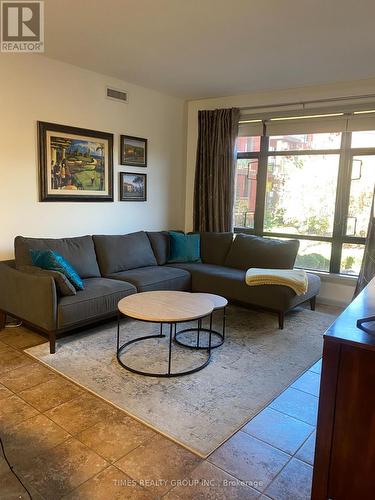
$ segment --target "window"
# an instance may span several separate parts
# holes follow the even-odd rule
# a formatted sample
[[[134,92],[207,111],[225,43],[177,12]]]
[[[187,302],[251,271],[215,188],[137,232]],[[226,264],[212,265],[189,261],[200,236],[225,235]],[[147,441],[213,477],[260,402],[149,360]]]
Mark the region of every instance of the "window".
[[[260,147],[261,137],[259,136],[250,136],[248,137],[239,137],[237,140],[237,148],[236,148],[238,152],[258,152],[260,151]]]
[[[235,231],[285,239],[296,238],[301,242],[295,266],[307,269],[353,275],[358,275],[361,265],[375,182],[375,120],[372,130],[359,130],[358,120],[352,130],[347,123],[339,129],[336,125],[329,131],[330,123],[325,123],[323,130],[314,131],[307,125],[303,134],[304,120],[300,120],[295,134],[289,123],[265,127],[266,135],[251,135],[239,137],[237,141],[237,157],[234,220]],[[340,116],[341,124],[344,117]]]
[[[341,133],[316,133],[312,134],[304,134],[272,136],[270,137],[269,146],[269,151],[285,151],[312,150],[335,149],[339,149],[341,141]]]
[[[258,165],[258,159],[248,158],[250,159],[239,159],[237,163],[236,178],[235,191],[236,195],[235,214],[235,226],[239,226],[249,228],[254,228],[255,201],[256,197]]]
[[[339,164],[339,155],[335,154],[329,155],[307,155],[299,156],[294,154],[290,156],[268,156],[267,166],[266,200],[264,218],[264,230],[268,232],[299,234],[304,234],[314,236],[332,236],[333,232],[336,190]]]

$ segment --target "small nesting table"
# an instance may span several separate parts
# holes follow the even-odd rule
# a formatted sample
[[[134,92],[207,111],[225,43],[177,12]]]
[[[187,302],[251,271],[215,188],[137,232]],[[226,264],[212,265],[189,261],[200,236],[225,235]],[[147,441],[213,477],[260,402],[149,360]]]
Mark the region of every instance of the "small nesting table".
[[[225,337],[226,315],[226,306],[228,305],[228,301],[223,297],[218,295],[207,293],[193,293],[194,296],[202,300],[210,300],[214,305],[213,312],[216,311],[222,310],[222,331],[220,332],[212,329],[212,313],[210,316],[210,324],[209,328],[202,328],[202,322],[203,318],[198,319],[198,325],[194,328],[186,328],[175,333],[175,341],[180,345],[192,349],[207,349],[208,345],[201,342],[201,332],[209,333],[208,338],[211,343],[211,335],[215,336],[219,341],[215,344],[211,345],[211,349],[219,347],[224,343]],[[180,339],[183,333],[197,332],[196,343],[192,344],[187,344]]]
[[[191,374],[202,369],[209,364],[211,358],[212,318],[212,313],[215,308],[214,302],[201,294],[173,291],[152,291],[150,292],[143,292],[125,297],[118,304],[117,352],[117,359],[121,366],[130,371],[137,374],[156,377],[173,377]],[[172,342],[176,332],[176,324],[196,320],[202,321],[204,317],[210,317],[210,329],[208,345],[204,348],[207,352],[206,360],[200,365],[191,369],[179,372],[173,372],[171,368],[172,354]],[[166,371],[161,373],[150,372],[136,369],[129,366],[124,360],[127,347],[137,342],[142,342],[153,338],[157,339],[164,337],[163,328],[165,324],[169,325],[168,362]],[[160,323],[160,333],[131,339],[120,346],[120,320],[123,315],[144,322]]]

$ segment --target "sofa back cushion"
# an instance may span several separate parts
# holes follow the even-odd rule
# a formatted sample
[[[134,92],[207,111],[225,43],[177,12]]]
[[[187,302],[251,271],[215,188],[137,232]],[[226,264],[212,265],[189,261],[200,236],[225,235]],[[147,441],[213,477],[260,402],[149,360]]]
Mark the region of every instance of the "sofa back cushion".
[[[97,235],[93,236],[95,247],[100,269],[103,276],[119,272],[142,267],[158,265],[149,240],[144,231],[123,235]]]
[[[280,269],[293,269],[299,246],[299,240],[281,240],[258,237],[252,235],[238,234],[233,241],[231,248],[225,260],[226,266],[244,270],[251,268]]]
[[[224,265],[225,260],[228,253],[231,247],[233,239],[233,233],[229,232],[202,232],[201,235],[201,256],[203,263],[211,264],[216,265]]]
[[[100,277],[100,272],[96,256],[93,240],[91,236],[87,236],[68,238],[55,239],[45,238],[26,238],[18,235],[15,239],[15,250],[16,266],[18,269],[23,266],[27,266],[32,265],[30,250],[50,250],[59,254],[72,265],[82,279],[96,277]]]
[[[154,253],[158,265],[165,265],[168,260],[170,248],[170,239],[168,231],[159,231],[157,232],[147,232],[147,235],[150,241],[152,249]]]

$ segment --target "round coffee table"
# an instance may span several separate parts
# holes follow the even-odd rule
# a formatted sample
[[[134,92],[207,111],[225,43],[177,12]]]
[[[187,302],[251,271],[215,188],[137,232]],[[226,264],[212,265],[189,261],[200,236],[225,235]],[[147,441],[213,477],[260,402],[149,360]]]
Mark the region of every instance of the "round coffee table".
[[[203,369],[210,362],[211,356],[211,333],[209,336],[209,342],[206,348],[207,352],[207,357],[205,361],[197,367],[187,370],[179,372],[172,372],[171,368],[172,354],[172,341],[175,334],[176,336],[176,324],[196,320],[200,320],[205,317],[210,316],[210,322],[212,327],[212,313],[214,309],[214,303],[206,297],[200,297],[193,293],[173,291],[152,291],[150,292],[143,292],[125,297],[118,304],[117,352],[117,361],[126,369],[137,374],[156,377],[173,377],[191,374]],[[124,357],[126,348],[132,344],[154,338],[156,339],[164,337],[163,330],[163,324],[169,324],[169,340],[168,363],[167,372],[161,373],[149,372],[133,368],[126,364],[122,358]],[[126,342],[120,346],[120,320],[122,316],[127,316],[134,319],[145,322],[160,323],[160,333],[156,334],[139,337]]]
[[[212,329],[212,321],[210,318],[210,328],[202,328],[202,318],[198,319],[198,326],[195,328],[186,328],[175,333],[175,342],[182,346],[192,349],[207,349],[208,345],[201,344],[201,332],[207,332],[209,335],[209,342],[212,334],[220,340],[214,345],[211,344],[211,349],[219,347],[224,343],[225,337],[225,332],[226,306],[228,305],[228,301],[223,297],[218,295],[207,293],[195,293],[192,295],[204,300],[209,299],[214,305],[213,312],[221,310],[223,311],[222,322],[222,331],[220,332]],[[196,343],[192,344],[188,344],[180,339],[182,334],[196,332],[197,336]]]

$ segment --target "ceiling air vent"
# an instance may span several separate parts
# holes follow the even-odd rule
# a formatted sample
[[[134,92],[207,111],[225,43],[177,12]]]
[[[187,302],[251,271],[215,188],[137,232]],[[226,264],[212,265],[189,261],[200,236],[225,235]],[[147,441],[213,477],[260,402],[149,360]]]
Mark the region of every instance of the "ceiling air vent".
[[[106,97],[109,99],[119,101],[123,103],[128,103],[128,94],[126,91],[112,88],[113,87],[106,87]]]

